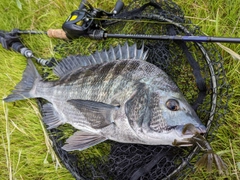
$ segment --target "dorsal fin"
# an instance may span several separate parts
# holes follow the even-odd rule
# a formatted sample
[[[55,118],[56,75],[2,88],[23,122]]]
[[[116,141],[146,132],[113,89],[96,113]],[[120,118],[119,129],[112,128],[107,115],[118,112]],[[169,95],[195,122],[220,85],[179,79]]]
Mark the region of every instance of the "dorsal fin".
[[[127,42],[122,46],[119,45],[113,49],[112,45],[108,51],[104,50],[100,52],[98,51],[88,56],[82,56],[78,55],[70,56],[64,59],[55,66],[53,71],[57,76],[61,77],[72,71],[77,68],[89,66],[117,60],[127,60],[125,59],[134,60],[146,60],[148,51],[144,51],[144,44],[143,44],[141,49],[137,49],[137,45],[135,43],[133,46],[129,46]]]

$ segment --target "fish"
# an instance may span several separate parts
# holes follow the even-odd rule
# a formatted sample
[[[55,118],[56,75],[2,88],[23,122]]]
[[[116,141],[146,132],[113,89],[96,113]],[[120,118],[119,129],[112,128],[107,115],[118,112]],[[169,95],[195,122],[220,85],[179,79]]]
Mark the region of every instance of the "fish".
[[[205,168],[207,171],[208,172],[212,172],[213,168],[213,164],[215,165],[220,175],[224,175],[228,174],[227,170],[227,166],[225,162],[222,160],[220,156],[215,153],[214,152],[210,144],[203,135],[199,134],[199,132],[193,124],[189,123],[184,126],[182,133],[184,134],[188,131],[193,132],[191,133],[195,134],[194,136],[188,139],[188,143],[189,141],[193,142],[191,143],[197,145],[201,150],[206,152],[196,163],[195,165],[197,169],[201,169]],[[185,143],[183,142],[178,142],[176,139],[173,144],[175,146],[180,146]]]
[[[196,135],[190,131],[183,133],[183,129],[185,125],[191,123],[199,134],[206,133],[206,128],[201,122],[197,115],[185,98],[178,87],[165,72],[153,64],[147,62],[148,52],[143,44],[141,48],[137,48],[136,44],[130,46],[126,42],[123,46],[109,47],[109,50],[97,51],[89,56],[73,55],[65,58],[56,64],[53,71],[59,78],[58,80],[44,80],[40,75],[31,59],[28,59],[26,68],[23,74],[22,80],[18,83],[12,93],[3,100],[6,102],[12,102],[32,98],[41,98],[47,100],[47,103],[42,106],[43,119],[48,129],[56,128],[66,123],[71,125],[78,130],[66,140],[65,145],[61,148],[66,151],[83,150],[107,140],[117,141],[123,143],[154,145],[172,145],[175,140],[180,142],[188,140],[183,146],[189,146],[193,143],[188,139]]]

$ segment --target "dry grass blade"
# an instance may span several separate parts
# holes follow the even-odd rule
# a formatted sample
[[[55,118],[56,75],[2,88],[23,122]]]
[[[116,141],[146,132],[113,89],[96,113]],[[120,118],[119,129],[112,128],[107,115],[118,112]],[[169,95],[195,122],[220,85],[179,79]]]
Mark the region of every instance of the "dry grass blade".
[[[5,129],[6,135],[5,133],[6,137],[6,142],[7,140],[6,145],[4,142],[3,144],[5,151],[6,162],[8,171],[9,180],[12,180],[13,178],[12,167],[11,158],[11,154],[10,137],[10,132],[9,128],[8,115],[8,110],[6,106],[5,105],[4,101],[2,101],[2,105],[4,112],[6,125]],[[2,136],[3,141],[4,141],[4,137]]]
[[[231,55],[233,59],[240,60],[240,55],[231,49],[225,46],[220,43],[216,43],[218,46]]]
[[[232,144],[230,140],[229,139],[230,149],[231,147],[231,152],[234,164],[234,170],[236,175],[236,179],[239,180],[238,171],[235,159],[235,156],[233,150]]]
[[[220,43],[216,43],[219,47],[225,51],[232,56],[232,58],[236,60],[240,60],[240,55],[231,49]],[[208,36],[205,32],[204,34],[207,36]]]
[[[37,106],[31,103],[31,101],[29,101],[30,104],[34,110],[35,113],[38,117],[39,121],[41,125],[42,130],[44,135],[45,144],[47,149],[46,158],[45,156],[44,163],[46,164],[48,163],[48,159],[47,161],[49,154],[51,157],[53,162],[54,161],[55,163],[55,169],[58,169],[58,167],[62,168],[62,166],[54,150],[53,151],[52,143],[51,139],[50,139],[46,129],[42,121],[41,120],[42,118],[40,114]]]

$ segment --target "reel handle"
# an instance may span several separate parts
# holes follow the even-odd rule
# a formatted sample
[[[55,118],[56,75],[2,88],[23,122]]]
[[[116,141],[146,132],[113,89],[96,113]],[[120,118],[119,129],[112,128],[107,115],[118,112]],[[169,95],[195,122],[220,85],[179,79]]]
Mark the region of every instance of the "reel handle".
[[[124,2],[123,4],[122,0],[118,0],[114,8],[113,13],[115,15],[119,13],[123,8],[124,6]]]
[[[83,10],[85,7],[86,2],[87,4],[87,0],[82,0],[81,4],[79,6],[79,10]]]

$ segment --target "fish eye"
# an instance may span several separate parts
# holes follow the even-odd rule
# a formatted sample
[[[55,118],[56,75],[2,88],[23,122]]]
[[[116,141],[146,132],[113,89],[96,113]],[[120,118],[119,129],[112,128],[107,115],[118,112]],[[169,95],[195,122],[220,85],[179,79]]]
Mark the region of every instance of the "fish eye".
[[[169,99],[166,103],[167,108],[172,111],[178,111],[179,109],[179,102],[177,100],[173,99]]]

